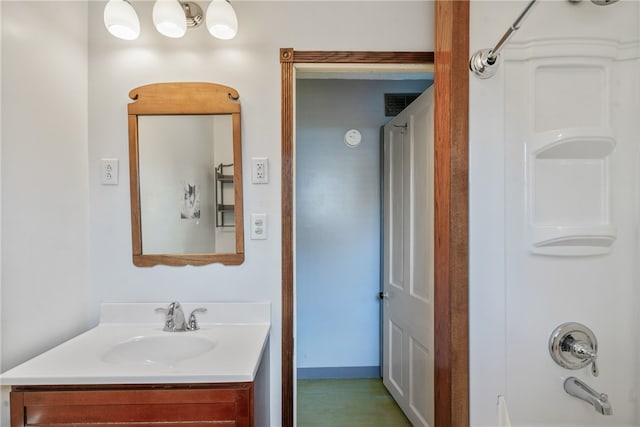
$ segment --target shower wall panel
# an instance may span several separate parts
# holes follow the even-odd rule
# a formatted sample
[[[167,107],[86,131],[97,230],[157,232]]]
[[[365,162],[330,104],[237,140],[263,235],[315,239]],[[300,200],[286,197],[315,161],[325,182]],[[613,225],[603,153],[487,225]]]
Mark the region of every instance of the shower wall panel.
[[[514,426],[591,426],[638,425],[638,296],[638,245],[640,178],[639,53],[640,3],[621,1],[603,8],[585,1],[575,5],[567,2],[540,2],[503,53],[503,62],[496,76],[487,81],[471,77],[471,239],[471,424],[475,426],[497,426],[496,394],[504,394]],[[556,326],[567,321],[581,322],[597,333],[600,376],[594,377],[589,368],[568,370],[556,365],[549,355],[548,338]],[[471,50],[484,47],[477,40],[493,40],[487,34],[510,24],[523,2],[473,2],[471,12]],[[575,375],[599,392],[608,393],[615,415],[604,417],[589,404],[567,394],[563,389],[564,379]],[[493,360],[505,361],[502,369]],[[483,204],[494,200],[490,210]]]
[[[507,156],[506,173],[506,272],[507,400],[512,417],[524,425],[537,424],[547,425],[572,424],[601,426],[613,421],[630,425],[635,422],[635,401],[629,401],[636,385],[635,377],[634,272],[636,245],[633,235],[637,222],[634,214],[633,187],[622,183],[634,181],[637,146],[624,132],[635,123],[614,121],[620,105],[609,100],[623,101],[632,94],[611,79],[614,74],[624,73],[630,63],[617,56],[607,56],[613,50],[601,51],[594,49],[590,57],[569,57],[576,40],[558,39],[543,45],[530,41],[529,56],[522,58],[513,55],[505,60],[506,110],[505,136]],[[572,372],[555,364],[549,356],[547,339],[555,327],[569,320],[584,323],[595,332],[599,340],[599,377],[594,377],[588,367]],[[570,375],[576,376],[597,390],[608,394],[614,407],[615,416],[605,419],[585,402],[570,396],[563,390],[563,380]],[[555,154],[531,156],[541,131],[553,131],[562,134],[574,132],[576,139],[568,147],[553,147]],[[616,136],[600,144],[604,149],[593,148],[587,139],[596,134]],[[548,229],[557,232],[542,243],[534,238],[537,231]],[[566,80],[569,74],[576,74],[572,85]],[[528,88],[522,92],[514,89],[521,86]]]

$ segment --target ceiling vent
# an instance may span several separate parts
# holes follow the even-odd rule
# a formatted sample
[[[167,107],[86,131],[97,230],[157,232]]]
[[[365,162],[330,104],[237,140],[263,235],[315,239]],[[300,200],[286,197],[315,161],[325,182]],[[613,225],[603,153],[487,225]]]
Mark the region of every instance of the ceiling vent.
[[[421,94],[419,93],[385,93],[384,96],[385,116],[390,117],[396,116],[401,112],[412,102]]]

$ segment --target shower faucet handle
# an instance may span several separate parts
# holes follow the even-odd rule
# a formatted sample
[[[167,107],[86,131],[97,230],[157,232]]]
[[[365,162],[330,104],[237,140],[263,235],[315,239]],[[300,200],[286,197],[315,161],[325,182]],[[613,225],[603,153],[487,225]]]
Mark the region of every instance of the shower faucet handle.
[[[592,347],[592,343],[585,341],[571,343],[571,352],[578,358],[583,360],[588,361],[592,364],[592,373],[596,378],[599,374],[599,371],[597,367],[597,354]]]
[[[591,371],[594,376],[599,376],[599,370],[597,364],[597,340],[594,333],[587,326],[574,322],[568,322],[557,327],[552,333],[549,340],[549,349],[552,359],[559,365],[568,369],[579,369],[591,364]]]

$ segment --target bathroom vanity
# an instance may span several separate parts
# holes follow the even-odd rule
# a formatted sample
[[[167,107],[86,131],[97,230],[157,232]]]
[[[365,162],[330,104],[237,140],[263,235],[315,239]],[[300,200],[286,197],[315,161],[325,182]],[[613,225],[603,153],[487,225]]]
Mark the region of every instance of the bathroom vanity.
[[[11,427],[48,425],[101,426],[117,425],[121,427],[137,425],[191,426],[220,425],[243,427],[269,425],[268,335],[269,331],[270,307],[268,303],[211,303],[207,304],[185,304],[185,309],[206,308],[207,314],[200,314],[200,329],[181,332],[163,331],[164,316],[153,311],[162,304],[104,304],[98,326],[25,363],[2,374],[2,385],[11,385]]]

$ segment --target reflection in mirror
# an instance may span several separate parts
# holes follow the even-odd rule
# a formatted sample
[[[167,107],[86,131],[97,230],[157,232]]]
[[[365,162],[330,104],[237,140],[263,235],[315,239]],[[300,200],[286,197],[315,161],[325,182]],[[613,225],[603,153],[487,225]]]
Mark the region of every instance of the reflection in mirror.
[[[169,265],[202,265],[217,262],[228,264],[240,264],[244,261],[240,133],[240,109],[235,90],[221,85],[202,83],[165,83],[144,86],[133,90],[130,95],[136,102],[129,104],[130,156],[133,260],[136,266]]]
[[[229,253],[235,250],[235,239],[233,223],[233,177],[228,181],[222,181],[216,172],[219,164],[233,166],[233,139],[231,115],[187,115],[183,116],[139,116],[138,121],[139,183],[140,187],[142,243],[145,254],[182,253],[186,254],[209,253]],[[229,204],[217,203],[216,200],[222,201],[229,200]],[[230,222],[231,226],[222,227]]]

